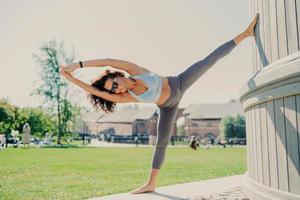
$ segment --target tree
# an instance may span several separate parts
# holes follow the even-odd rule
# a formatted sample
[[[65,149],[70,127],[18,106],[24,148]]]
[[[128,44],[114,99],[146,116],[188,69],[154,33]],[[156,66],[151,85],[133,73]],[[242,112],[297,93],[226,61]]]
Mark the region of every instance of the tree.
[[[40,108],[31,108],[27,107],[25,108],[20,108],[18,111],[17,119],[18,123],[18,129],[21,133],[22,132],[23,126],[25,123],[29,123],[31,130],[31,134],[35,136],[40,137],[44,136],[48,132],[54,132],[56,128],[55,123],[56,122],[50,114]]]
[[[40,70],[40,76],[39,85],[34,93],[31,94],[35,95],[42,96],[44,100],[43,105],[47,104],[47,105],[51,112],[55,114],[57,119],[57,143],[61,145],[61,138],[68,129],[68,123],[73,117],[72,111],[77,106],[73,106],[71,102],[68,99],[68,94],[69,88],[65,80],[61,77],[59,67],[59,63],[64,63],[68,64],[74,62],[74,47],[69,57],[65,52],[64,42],[62,41],[59,45],[54,39],[41,45],[40,49],[40,54],[32,54]]]
[[[0,133],[3,133],[8,136],[11,132],[11,129],[15,129],[16,125],[16,120],[15,122],[16,117],[17,107],[10,104],[8,100],[9,99],[1,99],[0,102]]]
[[[225,116],[221,121],[221,132],[220,137],[224,139],[225,137],[225,139],[237,137],[238,138],[244,138],[246,137],[245,122],[245,117],[239,114],[235,117],[231,116]]]
[[[177,136],[185,136],[185,131],[184,127],[185,129],[185,124],[184,124],[177,126]]]
[[[62,121],[64,125],[65,123],[65,126],[63,126],[63,132],[66,134],[72,134],[73,131],[76,127],[76,123],[78,118],[81,118],[81,112],[80,112],[82,108],[81,107],[71,103],[71,102],[65,99],[63,100]]]
[[[222,118],[221,123],[221,133],[220,137],[224,139],[226,139],[230,138],[235,137],[234,132],[234,125],[235,121],[234,117],[230,116],[224,116],[226,117]]]
[[[241,138],[245,138],[246,136],[245,118],[245,117],[239,114],[238,114],[235,119],[235,127],[236,137]]]
[[[56,121],[49,113],[40,108],[29,108],[31,107],[20,108],[9,103],[7,99],[0,99],[0,133],[5,133],[8,137],[12,136],[11,134],[13,130],[17,131],[22,134],[23,130],[24,123],[29,123],[33,135],[40,137],[45,135],[46,132],[54,132],[56,128],[55,125]]]

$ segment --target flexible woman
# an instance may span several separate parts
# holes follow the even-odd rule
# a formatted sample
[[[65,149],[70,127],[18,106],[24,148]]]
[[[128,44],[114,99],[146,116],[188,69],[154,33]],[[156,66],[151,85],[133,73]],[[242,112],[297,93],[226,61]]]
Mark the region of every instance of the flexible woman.
[[[60,65],[61,69],[61,73],[65,78],[88,92],[90,100],[95,108],[100,108],[106,112],[113,112],[116,103],[140,102],[151,103],[155,103],[159,109],[159,116],[157,126],[157,139],[153,156],[151,173],[146,184],[132,191],[134,194],[154,191],[159,170],[161,167],[165,158],[166,149],[169,142],[176,115],[180,101],[185,91],[207,71],[211,67],[219,60],[231,52],[240,42],[246,38],[254,35],[254,30],[258,17],[258,13],[245,30],[234,38],[224,43],[218,47],[205,58],[195,63],[179,74],[174,76],[161,76],[133,63],[127,61],[115,59],[105,59],[89,60],[82,62],[65,65]],[[84,67],[104,67],[110,66],[119,70],[123,70],[131,75],[127,78],[122,71],[117,71],[112,73],[108,70],[94,81],[91,86],[73,77],[71,73],[76,69]]]

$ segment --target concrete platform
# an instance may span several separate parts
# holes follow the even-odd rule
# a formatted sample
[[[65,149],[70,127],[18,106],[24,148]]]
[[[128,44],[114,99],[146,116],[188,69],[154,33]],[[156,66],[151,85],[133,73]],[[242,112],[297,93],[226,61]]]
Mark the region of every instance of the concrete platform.
[[[93,198],[89,200],[153,200],[197,200],[220,199],[225,199],[246,200],[249,198],[245,197],[242,191],[242,186],[244,179],[244,175],[236,175],[234,176],[230,176],[214,179],[207,180],[203,181],[172,185],[170,186],[158,187],[155,192],[139,194],[124,193],[99,197]]]

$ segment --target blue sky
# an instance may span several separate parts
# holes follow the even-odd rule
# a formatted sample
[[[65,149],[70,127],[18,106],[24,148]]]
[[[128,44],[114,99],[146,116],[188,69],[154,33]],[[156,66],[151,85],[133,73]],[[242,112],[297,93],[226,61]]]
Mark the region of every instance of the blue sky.
[[[41,101],[37,98],[29,95],[34,89],[34,81],[39,79],[36,64],[31,56],[32,52],[37,54],[39,45],[43,42],[51,39],[64,40],[69,51],[73,45],[76,51],[76,61],[104,58],[113,58],[129,60],[163,76],[176,75],[197,61],[205,57],[218,46],[233,38],[245,29],[251,21],[249,0],[163,0],[90,0],[80,1],[68,0],[34,1],[0,0],[0,71],[0,98],[7,97],[15,104],[19,106],[38,106]],[[249,78],[252,72],[251,61],[253,36],[241,42],[230,54],[219,61],[187,91],[182,99],[180,107],[184,107],[192,103],[222,103],[239,97],[239,91]],[[82,69],[76,73],[76,77],[88,83],[108,67]],[[84,91],[78,88],[80,94],[77,100],[83,105],[88,106]]]

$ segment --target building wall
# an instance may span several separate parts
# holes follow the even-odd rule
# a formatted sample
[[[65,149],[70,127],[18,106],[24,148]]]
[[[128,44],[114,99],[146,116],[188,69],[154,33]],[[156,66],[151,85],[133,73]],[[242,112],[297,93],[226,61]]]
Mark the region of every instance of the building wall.
[[[158,117],[159,116],[155,115],[149,120],[148,125],[149,131],[149,135],[153,135],[156,136],[157,134],[157,123]]]
[[[93,135],[98,135],[96,134],[100,133],[101,127],[101,125],[95,122],[86,122],[87,125],[89,130],[91,131],[89,132]]]
[[[133,123],[134,129],[133,133],[136,134],[136,133],[140,134],[155,135],[157,134],[157,130],[156,125],[157,127],[157,121],[158,117],[157,115],[153,115],[150,119],[144,120],[137,120],[134,122]]]
[[[300,50],[299,46],[300,46],[299,40],[300,28],[299,16],[300,10],[300,4],[299,0],[250,0],[251,14],[253,18],[254,13],[260,13],[260,18],[257,24],[256,33],[257,37],[255,39],[252,43],[253,59],[253,73],[255,73],[264,67],[270,64],[296,52]]]
[[[255,38],[252,43],[253,67],[253,75],[241,91],[241,100],[246,117],[247,139],[247,168],[246,179],[243,189],[246,195],[251,199],[300,199],[300,136],[299,132],[300,122],[300,46],[299,40],[300,26],[300,0],[250,0],[251,15],[252,19],[256,13],[260,13],[260,18],[257,24]]]
[[[220,123],[221,119],[187,119],[186,121],[186,125],[185,125],[187,133],[188,136],[193,135],[197,135],[203,137],[205,137],[209,135],[210,134],[216,137],[220,135]]]
[[[105,122],[107,123],[99,123],[99,128],[98,132],[101,133],[105,133],[117,135],[132,135],[133,130],[133,126],[132,123],[111,123]]]

